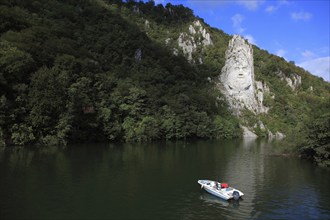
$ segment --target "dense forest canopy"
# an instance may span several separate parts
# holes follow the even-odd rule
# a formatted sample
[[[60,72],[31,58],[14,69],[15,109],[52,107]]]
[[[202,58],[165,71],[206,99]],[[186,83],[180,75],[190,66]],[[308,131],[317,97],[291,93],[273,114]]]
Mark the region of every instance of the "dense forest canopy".
[[[225,54],[230,36],[220,30],[209,27],[201,18],[195,17],[192,10],[180,5],[156,5],[154,1],[89,0],[73,1],[55,0],[51,1],[41,0],[1,0],[0,15],[0,145],[26,145],[30,144],[61,145],[69,143],[103,141],[141,141],[195,138],[232,138],[241,136],[240,124],[252,126],[261,120],[272,132],[280,131],[285,133],[289,138],[305,140],[314,140],[315,129],[321,129],[329,141],[329,127],[321,122],[328,120],[330,84],[312,75],[294,64],[254,46],[254,67],[256,79],[267,84],[272,94],[263,101],[270,109],[268,114],[254,115],[247,111],[243,118],[238,119],[232,115],[222,95],[215,85],[225,61]],[[214,45],[206,47],[199,46],[193,54],[193,58],[203,57],[203,62],[188,62],[182,51],[174,55],[179,35],[188,29],[189,25],[199,19],[210,34]],[[279,75],[290,77],[294,74],[301,77],[301,84],[293,91]],[[259,136],[267,136],[266,132],[259,128],[255,129]],[[308,151],[317,154],[313,146],[309,144]],[[311,122],[316,122],[315,126],[311,128]],[[324,116],[327,120],[318,120]],[[328,146],[325,151],[329,152]]]

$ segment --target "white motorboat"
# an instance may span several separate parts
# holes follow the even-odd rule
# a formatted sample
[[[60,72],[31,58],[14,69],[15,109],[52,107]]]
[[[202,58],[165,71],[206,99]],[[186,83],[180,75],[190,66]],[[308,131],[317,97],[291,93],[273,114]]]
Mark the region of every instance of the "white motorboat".
[[[232,187],[228,187],[230,186],[226,183],[222,183],[210,180],[198,180],[198,182],[204,190],[213,195],[221,198],[226,200],[233,199],[237,200],[243,196],[244,194],[240,191]]]

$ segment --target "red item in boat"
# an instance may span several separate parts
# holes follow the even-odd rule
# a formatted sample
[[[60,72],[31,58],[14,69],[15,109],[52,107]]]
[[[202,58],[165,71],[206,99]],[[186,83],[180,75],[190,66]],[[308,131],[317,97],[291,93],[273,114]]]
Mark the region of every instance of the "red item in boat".
[[[221,183],[221,188],[228,188],[229,187],[228,183]]]

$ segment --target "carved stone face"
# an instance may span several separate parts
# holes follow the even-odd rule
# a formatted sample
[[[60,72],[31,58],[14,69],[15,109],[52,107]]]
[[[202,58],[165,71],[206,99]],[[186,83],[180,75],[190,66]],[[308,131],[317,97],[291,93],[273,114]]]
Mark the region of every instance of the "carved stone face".
[[[253,58],[253,50],[252,46],[245,42],[245,40],[238,35],[234,35],[232,39],[229,43],[228,47],[225,54],[226,58],[225,66],[222,68],[220,78],[221,84],[220,88],[225,95],[229,104],[234,111],[238,114],[240,114],[240,110],[247,108],[254,113],[258,113],[258,103],[256,99],[256,95],[254,75]]]
[[[227,82],[226,82],[230,90],[234,90],[231,92],[238,92],[248,90],[251,86],[253,82],[252,79],[252,69],[246,54],[244,53],[245,51],[244,50],[237,53],[236,52],[236,56],[232,56],[230,61],[231,65],[228,65],[226,74],[227,76]]]

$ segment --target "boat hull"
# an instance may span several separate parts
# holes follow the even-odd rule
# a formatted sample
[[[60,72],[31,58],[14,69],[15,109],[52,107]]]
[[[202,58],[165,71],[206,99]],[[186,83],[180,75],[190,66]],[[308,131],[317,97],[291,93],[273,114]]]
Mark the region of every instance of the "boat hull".
[[[234,199],[238,199],[241,198],[244,194],[240,191],[232,187],[224,188],[218,187],[222,184],[220,183],[215,181],[209,180],[198,180],[198,182],[205,191],[213,195],[225,200],[229,200],[234,198],[235,196],[235,192],[238,196]]]

